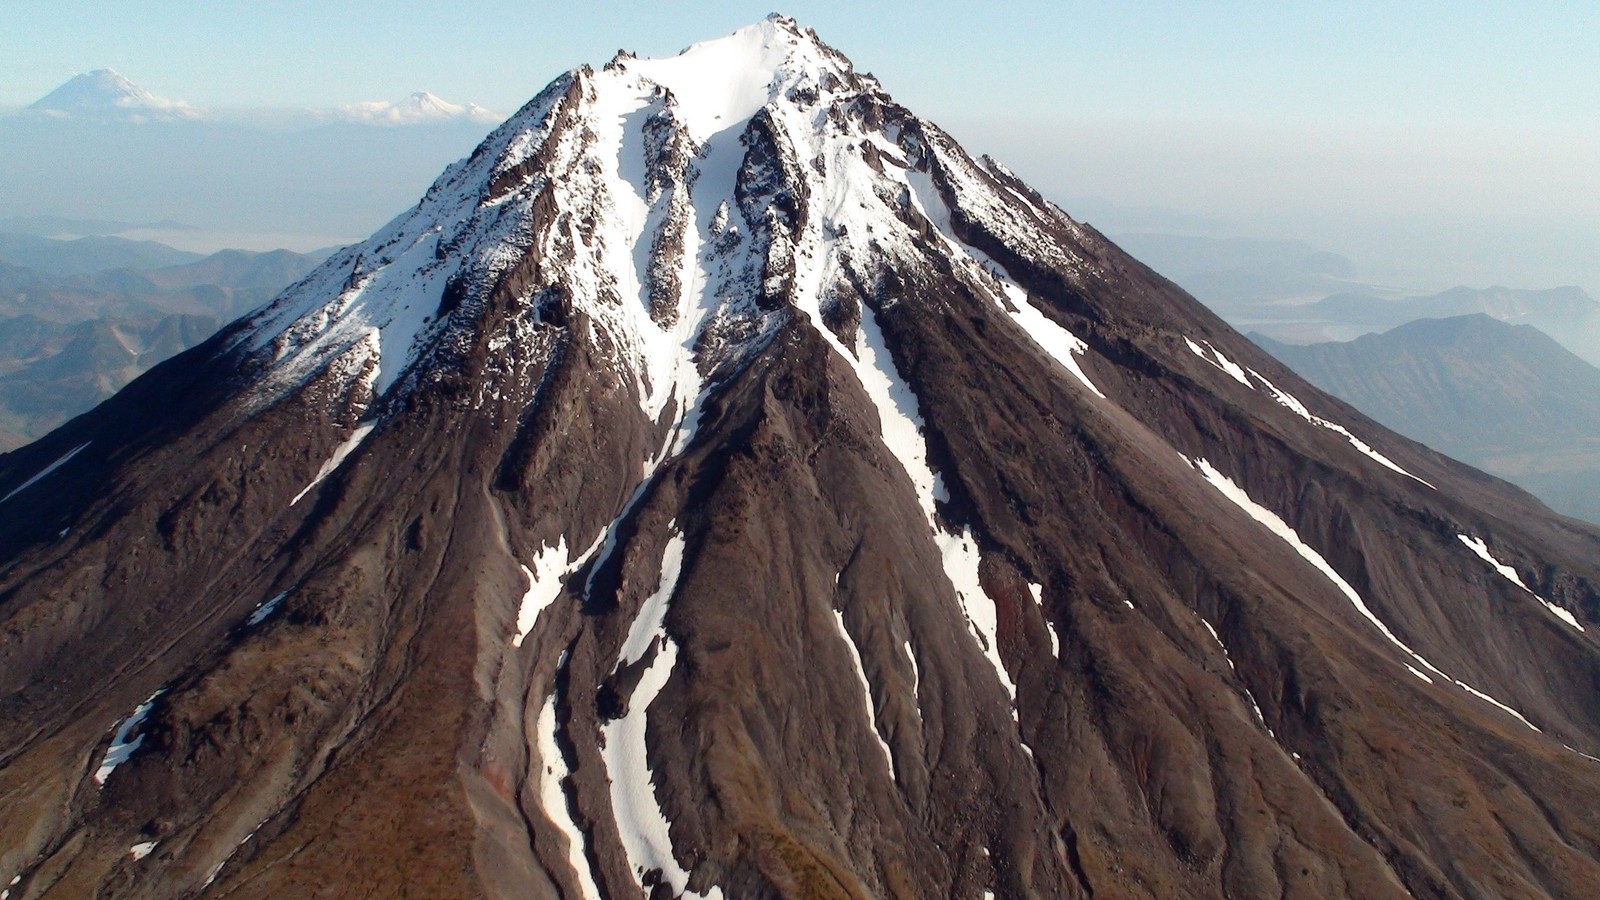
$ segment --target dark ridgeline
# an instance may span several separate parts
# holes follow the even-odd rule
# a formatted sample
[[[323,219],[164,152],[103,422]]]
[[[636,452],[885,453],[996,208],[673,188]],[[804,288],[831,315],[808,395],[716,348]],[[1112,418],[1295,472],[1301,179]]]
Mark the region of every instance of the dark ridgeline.
[[[975,160],[790,20],[773,18],[673,61],[618,60],[562,77],[438,181],[418,207],[208,342],[157,368],[0,467],[0,870],[15,898],[41,896],[899,896],[1584,896],[1599,880],[1600,728],[1600,532],[1554,516],[1524,493],[1388,432],[1286,370],[1173,286],[987,160]]]

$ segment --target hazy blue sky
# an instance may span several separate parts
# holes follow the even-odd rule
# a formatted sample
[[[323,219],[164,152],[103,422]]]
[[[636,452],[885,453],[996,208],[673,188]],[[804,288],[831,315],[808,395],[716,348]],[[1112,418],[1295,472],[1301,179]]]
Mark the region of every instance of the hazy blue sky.
[[[1123,204],[1161,206],[1215,219],[1234,230],[1304,237],[1350,251],[1363,241],[1387,247],[1394,232],[1431,240],[1453,227],[1458,237],[1435,242],[1467,263],[1484,263],[1499,228],[1557,232],[1600,273],[1600,3],[1346,2],[867,3],[808,3],[786,9],[883,81],[897,99],[1007,162],[1058,199],[1096,195]],[[155,93],[208,107],[316,106],[401,97],[418,88],[508,113],[560,71],[582,62],[603,63],[618,47],[658,56],[762,17],[771,2],[353,2],[176,0],[134,3],[19,0],[0,4],[0,106],[26,105],[80,70],[113,67]],[[1547,240],[1529,237],[1502,254],[1551,253]],[[1564,257],[1551,260],[1550,280],[1563,280]]]
[[[975,112],[1030,115],[1337,120],[1355,123],[1461,122],[1595,128],[1600,115],[1600,4],[1444,2],[1157,2],[867,3],[854,0],[786,9],[931,114]],[[602,61],[620,46],[655,56],[759,18],[771,9],[767,2],[358,2],[170,0],[166,2],[23,2],[0,4],[0,103],[26,104],[77,71],[112,66],[156,92],[202,105],[321,105],[398,96],[419,88],[509,111],[556,73],[581,61]]]

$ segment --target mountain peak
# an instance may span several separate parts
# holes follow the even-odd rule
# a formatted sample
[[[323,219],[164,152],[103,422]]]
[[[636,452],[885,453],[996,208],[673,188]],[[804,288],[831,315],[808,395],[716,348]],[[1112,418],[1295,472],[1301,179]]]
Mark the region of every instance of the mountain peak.
[[[105,68],[79,74],[29,106],[28,110],[59,117],[132,121],[146,121],[197,118],[202,112],[184,102],[162,98],[139,86],[113,69]]]
[[[776,13],[724,36],[695,43],[673,56],[645,58],[619,53],[602,72],[636,76],[673,93],[681,119],[696,138],[702,138],[744,122],[785,89],[819,87],[831,75],[836,79],[855,78],[849,60],[822,42],[815,33],[790,18]]]
[[[564,259],[557,278],[573,280],[567,303],[599,320],[628,351],[617,363],[637,376],[640,399],[652,418],[671,405],[682,416],[701,387],[698,374],[730,361],[777,325],[773,310],[728,309],[771,271],[794,268],[797,196],[833,196],[841,229],[866,239],[903,231],[891,210],[914,202],[902,176],[886,176],[880,158],[899,159],[909,154],[890,119],[910,121],[870,79],[856,75],[850,61],[788,18],[769,17],[723,37],[694,44],[673,57],[641,58],[620,54],[598,71],[583,66],[561,77],[492,134],[471,158],[446,172],[417,207],[368,243],[331,260],[326,278],[368,283],[363,301],[322,316],[300,302],[324,303],[329,282],[310,281],[261,315],[251,345],[279,344],[278,362],[291,383],[303,365],[319,366],[356,336],[376,362],[374,387],[382,395],[438,341],[447,320],[431,315],[410,274],[421,257],[402,263],[380,247],[454,245],[467,265],[451,273],[429,263],[430,277],[467,283],[529,253]],[[594,223],[580,255],[557,246],[527,247],[528,238],[558,240],[538,223],[548,211]],[[365,112],[393,121],[438,106],[438,99],[420,91],[402,105],[367,104]],[[759,207],[768,192],[783,196],[784,221],[771,222]],[[662,319],[683,321],[696,352],[660,329]],[[318,330],[343,337],[302,343],[302,324],[314,320]],[[706,294],[691,299],[688,288],[698,280]],[[739,329],[714,321],[725,316],[742,320]],[[786,259],[768,266],[769,251]],[[709,327],[719,340],[701,340]]]
[[[499,122],[503,117],[476,104],[459,104],[448,101],[428,91],[418,90],[399,102],[369,101],[339,106],[337,112],[339,117],[351,122],[374,125],[404,125],[435,124],[459,121],[467,121],[487,124]]]

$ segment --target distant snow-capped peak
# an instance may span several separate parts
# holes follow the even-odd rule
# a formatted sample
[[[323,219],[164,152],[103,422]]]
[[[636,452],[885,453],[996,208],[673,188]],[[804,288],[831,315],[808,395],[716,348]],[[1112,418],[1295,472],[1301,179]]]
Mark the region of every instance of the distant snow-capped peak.
[[[164,121],[199,118],[204,112],[184,102],[160,97],[141,87],[112,69],[100,69],[77,75],[28,107],[30,111],[61,118],[110,119],[125,121]]]
[[[459,122],[498,124],[505,117],[475,103],[455,104],[426,91],[418,91],[399,101],[367,101],[328,108],[293,111],[253,110],[208,110],[156,95],[108,67],[77,75],[24,109],[25,114],[49,118],[138,124],[205,119],[219,121],[257,121],[263,116],[289,114],[289,121],[306,120],[305,124],[333,121],[382,126],[426,125]]]
[[[479,105],[470,103],[464,105],[452,103],[426,91],[419,91],[398,102],[370,101],[339,106],[335,114],[337,118],[364,124],[389,125],[424,124],[459,120],[492,124],[504,118]]]

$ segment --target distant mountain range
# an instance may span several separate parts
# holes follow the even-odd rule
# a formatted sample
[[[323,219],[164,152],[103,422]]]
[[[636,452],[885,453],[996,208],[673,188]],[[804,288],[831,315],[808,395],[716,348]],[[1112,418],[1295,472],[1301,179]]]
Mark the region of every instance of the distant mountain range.
[[[1502,322],[1525,323],[1580,320],[1600,314],[1600,303],[1577,286],[1565,286],[1547,289],[1518,289],[1496,286],[1480,289],[1458,286],[1442,292],[1396,300],[1362,292],[1341,293],[1329,296],[1303,308],[1312,316],[1374,330],[1386,330],[1420,318],[1442,318],[1482,313]]]
[[[1214,308],[1228,308],[1238,305],[1296,297],[1314,298],[1351,288],[1356,265],[1341,254],[1316,249],[1303,241],[1136,232],[1117,234],[1114,238],[1119,245]]]
[[[309,272],[327,254],[300,254],[282,250],[262,253],[228,250],[202,257],[153,242],[100,237],[65,240],[0,234],[0,450],[8,450],[26,443],[105,399],[150,367],[212,335],[220,325],[257,306]]]
[[[241,112],[208,110],[156,95],[110,68],[78,74],[20,112],[21,116],[108,123],[147,124],[223,119],[249,119]],[[425,91],[418,91],[399,101],[367,101],[320,109],[271,112],[270,117],[280,123],[300,119],[305,126],[336,122],[369,125],[425,125],[465,121],[492,125],[504,117],[475,103],[456,104]]]
[[[68,240],[56,239],[27,234],[0,233],[0,264],[23,267],[54,275],[76,275],[122,268],[135,269],[148,269],[185,264],[202,259],[204,255],[177,249],[155,241],[134,240],[113,236],[89,236]]]
[[[162,267],[125,263],[119,268],[82,271],[80,261],[68,259],[59,269],[22,266],[0,259],[0,315],[34,315],[50,321],[69,322],[109,316],[181,313],[212,314],[231,317],[248,310],[306,272],[326,254],[300,254],[287,251],[256,252],[229,250],[206,256],[182,254],[193,258]]]
[[[0,229],[55,237],[115,234],[148,238],[206,252],[225,247],[310,249],[350,242],[371,232],[421,193],[441,168],[461,158],[481,140],[500,116],[478,105],[451,102],[423,90],[397,101],[369,101],[322,109],[210,110],[161,97],[108,70],[76,77],[26,109],[0,116]]]
[[[1536,325],[1574,353],[1600,366],[1600,303],[1584,290],[1572,285],[1541,289],[1457,286],[1437,292],[1370,282],[1349,258],[1298,241],[1148,232],[1116,233],[1118,244],[1194,295],[1236,328],[1290,344],[1345,341],[1424,318],[1442,318],[1483,313],[1505,322]]]
[[[65,325],[27,316],[0,318],[0,399],[0,448],[8,450],[24,445],[111,396],[149,368],[203,341],[219,328],[223,320],[213,315],[176,314],[159,317],[89,319]]]
[[[1529,325],[1516,325],[1479,313],[1448,318],[1419,320],[1350,341],[1294,346],[1252,333],[1252,339],[1311,382],[1355,406],[1384,425],[1524,487],[1558,511],[1600,523],[1600,370],[1574,355],[1545,333]],[[1577,299],[1566,292],[1542,292],[1556,305]],[[1467,303],[1476,295],[1446,291]]]

